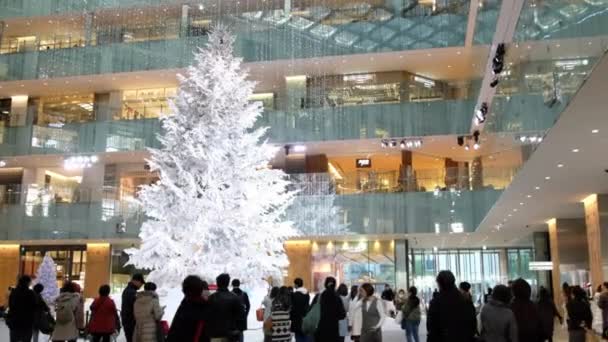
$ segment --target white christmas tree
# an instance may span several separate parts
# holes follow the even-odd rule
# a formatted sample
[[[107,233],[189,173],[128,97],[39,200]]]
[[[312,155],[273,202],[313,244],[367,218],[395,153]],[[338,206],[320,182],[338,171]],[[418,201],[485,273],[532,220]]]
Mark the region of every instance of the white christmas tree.
[[[319,236],[329,236],[342,235],[350,233],[348,224],[344,222],[344,215],[341,207],[335,204],[335,187],[328,174],[314,174],[308,174],[292,175],[293,182],[298,191],[298,195],[291,206],[286,210],[286,217],[293,222],[300,232],[304,232],[308,235]]]
[[[44,257],[41,263],[38,268],[36,276],[36,283],[42,284],[44,287],[43,291],[41,294],[44,300],[48,303],[52,303],[56,299],[59,294],[59,290],[57,284],[56,265],[52,257],[47,254]]]
[[[149,278],[165,287],[178,286],[186,275],[197,274],[212,281],[219,273],[226,272],[247,282],[258,282],[269,276],[281,277],[281,269],[288,265],[283,245],[286,238],[296,235],[296,231],[284,217],[285,210],[293,200],[294,192],[287,190],[289,182],[282,171],[269,168],[269,163],[278,150],[263,139],[267,129],[253,129],[254,123],[261,114],[261,103],[253,103],[248,100],[256,83],[247,80],[248,73],[241,68],[241,59],[233,56],[234,37],[225,27],[217,26],[210,35],[208,45],[196,53],[194,65],[188,68],[188,77],[180,76],[180,88],[177,96],[172,102],[172,115],[162,119],[164,135],[158,138],[164,147],[151,150],[150,167],[161,176],[157,183],[142,188],[139,198],[147,216],[140,233],[141,247],[129,251],[131,264],[151,271]]]

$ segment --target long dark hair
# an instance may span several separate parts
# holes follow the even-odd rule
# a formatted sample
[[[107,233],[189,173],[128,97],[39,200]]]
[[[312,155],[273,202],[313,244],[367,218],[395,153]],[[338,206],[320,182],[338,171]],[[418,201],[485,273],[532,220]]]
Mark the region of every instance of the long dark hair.
[[[346,285],[342,283],[343,284],[340,284],[337,290],[338,295],[343,296],[348,296],[348,289]]]
[[[358,295],[358,286],[356,285],[352,285],[351,287],[350,294],[350,298],[351,300],[355,300],[355,299]]]

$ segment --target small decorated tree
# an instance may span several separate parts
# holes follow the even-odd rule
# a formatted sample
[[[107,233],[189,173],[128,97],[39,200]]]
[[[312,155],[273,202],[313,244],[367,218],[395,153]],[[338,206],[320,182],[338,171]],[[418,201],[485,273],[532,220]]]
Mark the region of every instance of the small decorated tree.
[[[54,261],[51,256],[45,255],[37,271],[36,283],[42,284],[45,287],[41,295],[46,302],[49,303],[53,302],[59,294],[59,290],[57,284],[56,265]]]

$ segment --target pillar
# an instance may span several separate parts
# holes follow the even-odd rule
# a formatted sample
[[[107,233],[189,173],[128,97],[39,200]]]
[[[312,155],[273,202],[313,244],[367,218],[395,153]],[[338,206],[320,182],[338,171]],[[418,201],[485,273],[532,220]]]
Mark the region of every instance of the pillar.
[[[583,219],[558,219],[554,218],[546,222],[548,225],[551,261],[553,265],[552,276],[552,291],[558,308],[562,307],[563,302],[561,286],[565,281],[572,285],[584,285],[588,279],[581,279],[579,270],[587,270],[589,266],[588,257],[588,249],[585,223]]]
[[[401,150],[401,162],[400,179],[399,181],[402,185],[405,191],[417,191],[416,177],[414,177],[413,162],[413,155],[412,151],[408,150]]]
[[[590,269],[590,276],[592,285],[595,289],[599,284],[607,280],[608,270],[608,194],[593,194],[584,199],[585,220],[588,246],[588,254]]]
[[[482,159],[479,155],[473,159],[473,160],[471,164],[471,172],[470,176],[471,180],[471,189],[474,190],[479,190],[483,188],[483,170]]]
[[[328,157],[324,154],[316,154],[314,155],[305,155],[305,173],[328,173]]]
[[[507,252],[505,248],[499,250],[499,265],[500,283],[505,284],[507,284],[510,279],[509,278],[508,271],[508,267]]]
[[[105,284],[109,284],[110,278],[111,254],[110,244],[106,243],[92,243],[87,245],[87,256],[84,289],[84,294],[85,298],[93,298],[97,296],[99,287]]]
[[[19,95],[11,97],[10,122],[10,127],[20,127],[26,125],[27,117],[27,111],[28,99],[29,99],[28,95]]]
[[[3,294],[5,294],[9,286],[15,287],[19,273],[20,254],[19,253],[20,245],[0,245],[0,305],[7,305],[7,297]]]
[[[81,190],[79,196],[79,202],[101,202],[102,198],[102,190],[104,178],[105,165],[99,162],[94,164],[89,168],[83,169],[83,175],[81,185]]]
[[[458,166],[459,168],[458,162],[455,161],[449,158],[445,158],[445,184],[448,189],[451,186],[456,185],[458,182]]]
[[[404,240],[395,240],[391,243],[394,245],[395,274],[395,289],[409,289],[409,245],[408,240],[402,239]]]
[[[533,232],[534,256],[534,261],[550,261],[551,259],[549,239],[549,232]],[[539,286],[542,286],[548,289],[553,289],[551,278],[553,273],[545,271],[539,271],[538,276]],[[555,296],[555,293],[552,294]]]
[[[287,286],[292,286],[295,278],[302,278],[304,285],[308,290],[312,289],[312,253],[311,242],[307,240],[308,241],[289,241],[285,242],[285,249],[289,262],[287,274],[284,278],[284,284]]]
[[[188,5],[182,5],[181,9],[180,30],[180,37],[185,37],[188,35],[189,19],[189,12],[190,6]]]

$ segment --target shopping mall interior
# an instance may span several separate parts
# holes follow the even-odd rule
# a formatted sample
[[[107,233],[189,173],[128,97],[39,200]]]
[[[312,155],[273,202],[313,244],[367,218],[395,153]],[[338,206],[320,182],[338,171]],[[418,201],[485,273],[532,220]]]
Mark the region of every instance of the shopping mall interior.
[[[285,215],[301,233],[284,243],[290,262],[282,281],[303,277],[307,287],[318,291],[325,276],[333,275],[346,284],[370,283],[397,287],[418,286],[425,297],[431,296],[437,271],[451,269],[459,280],[470,281],[478,297],[487,288],[519,277],[557,292],[561,283],[597,285],[608,278],[608,159],[602,150],[608,143],[608,99],[604,94],[608,84],[608,2],[604,0],[356,0],[170,0],[75,1],[53,0],[0,0],[0,285],[7,289],[22,274],[34,275],[44,255],[51,255],[57,264],[57,282],[76,281],[82,285],[86,296],[94,296],[100,284],[110,283],[115,292],[124,287],[134,270],[125,251],[139,244],[139,230],[147,215],[138,200],[139,187],[157,182],[160,176],[148,166],[149,149],[162,147],[157,137],[163,130],[160,119],[172,114],[172,99],[179,91],[178,75],[186,72],[198,47],[204,47],[212,26],[223,22],[236,34],[235,52],[257,84],[250,100],[262,103],[263,111],[255,127],[269,127],[266,138],[279,149],[270,166],[285,171],[298,195]]]

